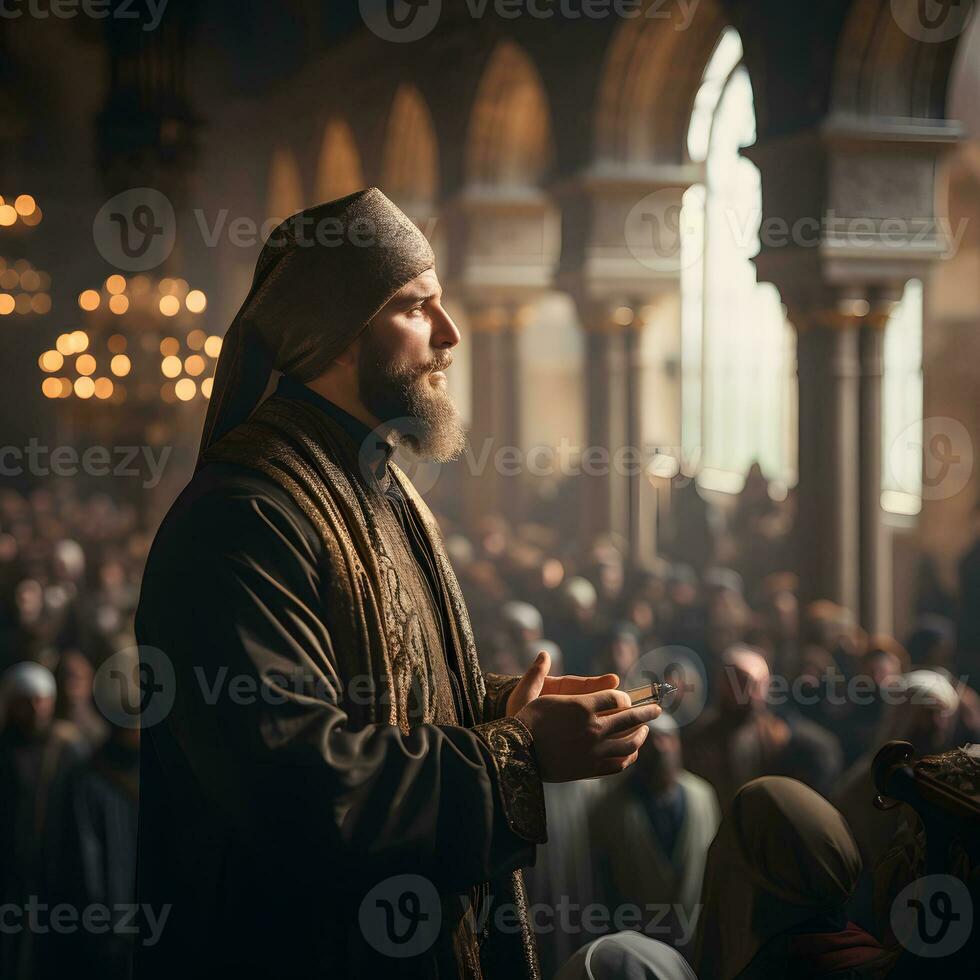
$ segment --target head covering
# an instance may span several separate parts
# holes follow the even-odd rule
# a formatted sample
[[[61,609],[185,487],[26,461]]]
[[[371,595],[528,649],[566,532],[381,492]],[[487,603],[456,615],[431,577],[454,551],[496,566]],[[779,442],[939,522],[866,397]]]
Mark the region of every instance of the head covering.
[[[905,740],[912,733],[924,711],[931,711],[938,707],[946,716],[958,711],[960,699],[958,691],[944,674],[928,668],[920,668],[890,679],[885,686],[886,703],[875,739],[876,747],[890,740]],[[867,757],[872,758],[875,752],[870,752]]]
[[[743,580],[741,575],[736,571],[730,568],[717,566],[706,570],[703,577],[704,588],[729,591],[743,595]]]
[[[601,937],[577,951],[556,974],[554,980],[619,980],[624,977],[633,980],[697,980],[696,976],[681,954],[671,946],[634,931],[627,931]]]
[[[580,576],[573,576],[565,582],[562,589],[563,595],[575,605],[586,608],[591,608],[597,603],[598,597],[595,588],[589,580]]]
[[[278,370],[302,382],[314,379],[355,340],[372,318],[403,286],[434,265],[434,254],[422,232],[378,189],[374,187],[300,212],[285,220],[273,231],[259,255],[250,291],[225,337],[218,365],[201,443],[201,454],[232,428],[246,420],[262,398],[273,371]]]
[[[844,817],[819,794],[796,780],[780,777],[763,777],[745,784],[737,793],[708,852],[696,944],[695,967],[700,976],[728,980],[741,974],[769,940],[817,916],[840,909],[855,889],[862,866],[857,846]]]
[[[538,609],[529,603],[521,601],[511,600],[504,603],[501,608],[501,617],[508,627],[518,630],[536,633],[541,636],[543,630],[543,618]]]
[[[32,661],[24,661],[10,667],[4,672],[0,686],[4,703],[16,697],[54,697],[57,689],[55,678],[51,671],[42,665]]]

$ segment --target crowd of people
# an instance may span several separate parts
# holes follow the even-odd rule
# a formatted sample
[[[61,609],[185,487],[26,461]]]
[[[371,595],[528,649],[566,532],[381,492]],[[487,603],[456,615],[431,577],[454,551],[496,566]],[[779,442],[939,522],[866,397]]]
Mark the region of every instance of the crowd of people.
[[[801,605],[796,577],[786,570],[790,520],[754,470],[727,521],[712,514],[692,483],[679,495],[669,557],[639,566],[613,537],[584,542],[543,520],[516,525],[492,514],[473,524],[441,513],[446,546],[467,600],[483,669],[521,675],[542,649],[550,654],[552,674],[618,674],[625,689],[666,679],[678,687],[629,770],[609,779],[545,785],[548,839],[525,874],[544,977],[617,976],[626,962],[654,963],[643,976],[773,976],[886,976],[896,946],[875,874],[917,831],[908,810],[874,810],[870,763],[882,743],[901,737],[921,756],[980,741],[980,702],[974,685],[980,648],[970,618],[980,603],[976,590],[980,542],[963,559],[963,595],[947,594],[926,574],[914,630],[904,638],[866,634],[850,611],[825,600]],[[111,655],[133,648],[132,624],[150,535],[135,508],[101,495],[87,499],[39,490],[0,492],[0,907],[23,911],[23,928],[0,928],[0,976],[14,978],[54,976],[68,960],[77,976],[126,977],[133,931],[119,926],[135,899],[139,732],[104,707],[119,692],[92,690],[98,667]],[[27,921],[59,905],[82,910],[105,909],[107,928],[38,929]],[[888,872],[892,891],[915,872],[911,864]],[[638,935],[660,941],[656,948],[636,945]]]
[[[108,978],[128,976],[134,934],[128,924],[135,896],[139,755],[139,726],[119,724],[121,713],[110,708],[111,699],[121,697],[120,684],[105,684],[95,691],[96,668],[116,653],[135,655],[132,623],[138,598],[140,576],[150,540],[136,508],[100,494],[80,501],[65,483],[57,492],[0,490],[0,812],[0,976],[18,979],[74,974]]]
[[[821,806],[843,817],[862,871],[853,875],[844,912],[791,927],[811,934],[797,954],[810,956],[818,972],[778,972],[770,959],[759,976],[825,975],[845,961],[868,960],[866,975],[880,975],[895,949],[887,901],[913,871],[881,866],[913,830],[906,807],[884,813],[875,808],[871,765],[878,748],[891,739],[907,740],[921,756],[980,741],[980,705],[975,682],[980,653],[972,626],[980,600],[976,579],[980,542],[968,549],[960,566],[961,595],[944,591],[927,563],[909,636],[868,635],[851,611],[826,600],[800,604],[798,579],[788,571],[792,501],[774,502],[756,466],[727,517],[713,512],[692,482],[679,488],[669,546],[675,556],[638,567],[613,538],[596,539],[584,553],[567,544],[572,539],[543,524],[510,525],[497,516],[484,517],[477,529],[447,526],[447,544],[469,604],[485,671],[521,674],[542,648],[551,653],[552,673],[618,674],[627,688],[665,679],[682,687],[652,728],[635,765],[620,777],[585,783],[545,785],[549,838],[527,876],[531,901],[540,911],[538,943],[546,977],[599,933],[616,932],[615,910],[635,915],[629,926],[670,944],[713,977],[727,976],[711,958],[725,955],[719,935],[697,936],[697,919],[727,913],[712,903],[711,843],[749,787],[758,795],[761,779],[788,780],[809,790],[793,804],[799,808]],[[717,860],[717,876],[731,876],[731,867]],[[570,897],[562,922],[551,913]],[[875,890],[884,876],[890,887]]]

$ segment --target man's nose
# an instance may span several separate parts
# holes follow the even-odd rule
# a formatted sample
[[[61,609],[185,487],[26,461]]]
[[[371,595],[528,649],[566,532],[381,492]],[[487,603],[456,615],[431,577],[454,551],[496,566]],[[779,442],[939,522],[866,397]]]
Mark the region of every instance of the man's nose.
[[[433,319],[433,324],[431,340],[431,345],[436,348],[443,349],[449,349],[455,347],[461,339],[460,333],[453,320],[441,306]]]

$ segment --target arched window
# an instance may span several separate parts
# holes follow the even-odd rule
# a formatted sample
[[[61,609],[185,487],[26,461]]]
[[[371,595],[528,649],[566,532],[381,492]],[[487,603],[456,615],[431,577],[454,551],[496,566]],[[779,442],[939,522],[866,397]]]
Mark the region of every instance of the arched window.
[[[902,298],[891,313],[884,337],[884,362],[882,418],[883,453],[881,506],[888,512],[907,515],[919,514],[922,499],[923,415],[922,337],[923,323],[923,288],[920,280],[909,280]]]
[[[751,463],[758,461],[770,482],[788,487],[796,481],[796,421],[795,336],[774,285],[758,282],[752,259],[760,248],[761,191],[759,170],[739,152],[755,140],[754,98],[737,31],[728,28],[722,35],[704,73],[691,118],[687,145],[692,160],[705,163],[705,181],[689,189],[684,197],[682,253],[682,419],[683,467],[707,489],[738,493]]]

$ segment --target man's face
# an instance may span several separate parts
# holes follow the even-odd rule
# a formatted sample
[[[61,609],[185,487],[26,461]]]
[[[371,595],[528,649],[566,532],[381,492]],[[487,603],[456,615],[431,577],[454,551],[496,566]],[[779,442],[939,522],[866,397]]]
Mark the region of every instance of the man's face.
[[[441,304],[442,290],[434,270],[428,270],[402,288],[374,318],[359,338],[358,359],[358,380],[360,397],[366,408],[383,423],[393,424],[393,430],[419,455],[443,462],[459,456],[465,447],[465,434],[456,406],[448,390],[444,372],[452,362],[452,349],[460,340],[459,331]]]

